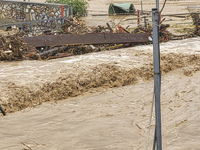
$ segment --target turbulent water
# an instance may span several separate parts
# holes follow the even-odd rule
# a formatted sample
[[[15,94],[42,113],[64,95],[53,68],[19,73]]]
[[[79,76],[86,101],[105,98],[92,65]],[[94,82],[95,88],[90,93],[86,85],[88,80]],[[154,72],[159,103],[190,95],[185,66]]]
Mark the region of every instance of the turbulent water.
[[[153,66],[152,45],[148,45],[122,49],[89,54],[54,60],[40,61],[0,62],[0,90],[1,94],[0,103],[7,113],[7,117],[1,117],[0,148],[5,150],[26,149],[48,150],[51,149],[74,149],[78,150],[101,149],[110,150],[123,149],[132,150],[145,148],[151,104],[153,87]],[[161,44],[162,88],[161,92],[163,148],[169,150],[199,149],[199,115],[200,75],[199,71],[200,67],[200,37],[185,40],[169,42]],[[83,19],[85,23],[91,26],[96,25],[106,25],[107,22],[114,25],[120,23],[126,27],[127,23],[136,25],[136,21],[120,22],[121,18],[110,17],[108,16],[90,17],[94,14],[101,13],[106,13],[108,4],[113,1],[100,1],[90,0],[89,16]],[[189,1],[182,0],[176,1],[168,2],[163,13],[177,13],[188,12],[186,8],[187,6],[199,4],[199,1]],[[154,0],[149,0],[144,2],[144,10],[150,10],[154,7]],[[150,141],[149,148],[152,149],[153,134],[155,126],[153,117],[151,128]],[[135,0],[136,9],[140,9],[140,3]],[[173,18],[167,18],[167,20],[172,24]],[[114,1],[116,2],[126,2],[124,1]]]
[[[39,61],[0,62],[0,77],[1,103],[7,112],[12,112],[23,109],[27,107],[31,107],[39,103],[47,101],[56,101],[80,95],[90,91],[108,88],[117,87],[128,85],[135,84],[141,79],[145,81],[151,80],[153,77],[153,66],[152,45],[147,46],[141,46],[118,50],[101,52],[69,57],[55,60]],[[183,75],[190,76],[195,72],[199,71],[199,62],[200,60],[198,38],[187,39],[187,40],[164,43],[161,46],[161,70],[163,74],[179,68],[183,68]]]
[[[126,149],[128,150],[145,148],[153,93],[153,81],[151,80],[153,76],[152,55],[152,45],[141,46],[112,51],[108,51],[77,56],[48,61],[31,61],[0,63],[1,75],[0,87],[3,106],[8,114],[6,117],[1,117],[0,129],[4,129],[0,133],[0,149],[10,150],[27,148],[40,150],[59,149],[74,149],[78,150],[99,149]],[[174,149],[179,150],[199,148],[199,119],[200,71],[200,54],[199,37],[185,40],[169,42],[161,44],[161,57],[162,83],[161,94],[163,148],[169,150]],[[155,126],[155,121],[153,116],[151,127],[149,149],[152,149],[153,137]],[[8,113],[22,109],[24,110],[13,113]],[[51,101],[45,104],[44,101]]]

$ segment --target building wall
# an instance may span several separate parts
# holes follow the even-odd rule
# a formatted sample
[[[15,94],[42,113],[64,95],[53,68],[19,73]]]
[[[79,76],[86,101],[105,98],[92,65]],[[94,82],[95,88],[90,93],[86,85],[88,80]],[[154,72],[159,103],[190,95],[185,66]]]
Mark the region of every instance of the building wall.
[[[58,4],[42,3],[27,2],[19,1],[0,1],[0,18],[11,19],[18,21],[34,21],[43,20],[60,18],[62,17],[67,18],[72,16],[72,8],[71,6]]]

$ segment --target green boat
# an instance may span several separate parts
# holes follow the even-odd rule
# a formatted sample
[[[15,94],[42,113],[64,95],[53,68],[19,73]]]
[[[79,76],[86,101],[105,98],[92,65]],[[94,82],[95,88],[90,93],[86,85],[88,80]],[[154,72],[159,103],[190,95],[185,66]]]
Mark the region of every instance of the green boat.
[[[124,15],[125,14],[133,14],[135,11],[134,5],[130,3],[111,3],[109,6],[108,13],[109,11],[109,15],[118,14]]]

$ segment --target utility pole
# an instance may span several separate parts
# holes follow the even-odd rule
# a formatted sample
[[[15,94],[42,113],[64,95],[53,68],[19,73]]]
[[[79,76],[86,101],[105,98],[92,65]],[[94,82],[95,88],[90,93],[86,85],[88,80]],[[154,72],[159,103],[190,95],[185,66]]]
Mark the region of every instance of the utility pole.
[[[154,85],[155,103],[155,107],[156,123],[155,130],[154,141],[153,150],[155,150],[155,146],[157,149],[158,150],[162,150],[162,142],[161,125],[161,115],[160,100],[161,82],[160,62],[160,53],[159,36],[159,16],[160,18],[159,11],[159,0],[156,0],[156,8],[152,9],[152,13],[153,31],[153,48],[154,66]]]
[[[143,4],[142,0],[141,1],[141,15],[143,15]]]
[[[156,0],[156,7],[159,12],[159,0]]]

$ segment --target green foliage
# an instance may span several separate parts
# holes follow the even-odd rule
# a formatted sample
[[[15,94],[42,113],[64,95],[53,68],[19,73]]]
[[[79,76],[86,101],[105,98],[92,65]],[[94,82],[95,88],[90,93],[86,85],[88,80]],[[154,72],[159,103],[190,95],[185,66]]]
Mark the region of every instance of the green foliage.
[[[77,17],[84,16],[88,15],[87,14],[87,9],[89,6],[88,2],[87,2],[84,0],[46,0],[47,3],[51,3],[66,4],[71,5],[73,9],[73,15]]]

